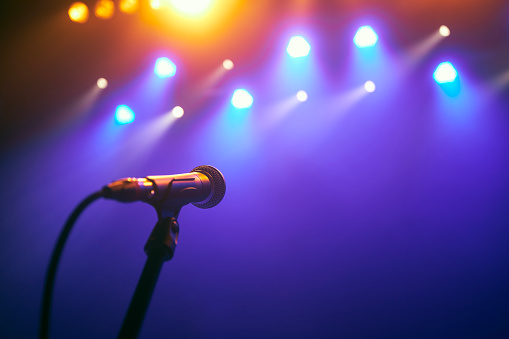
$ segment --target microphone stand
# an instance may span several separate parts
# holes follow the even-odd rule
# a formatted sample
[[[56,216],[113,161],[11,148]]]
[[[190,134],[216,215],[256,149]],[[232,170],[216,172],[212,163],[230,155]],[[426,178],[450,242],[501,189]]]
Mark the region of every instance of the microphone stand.
[[[177,242],[179,227],[177,220],[178,210],[167,213],[164,216],[158,211],[159,220],[154,227],[149,238],[146,243],[144,249],[147,255],[147,259],[131,301],[118,336],[119,339],[124,339],[137,338],[141,329],[142,324],[164,261],[169,261],[173,256]]]

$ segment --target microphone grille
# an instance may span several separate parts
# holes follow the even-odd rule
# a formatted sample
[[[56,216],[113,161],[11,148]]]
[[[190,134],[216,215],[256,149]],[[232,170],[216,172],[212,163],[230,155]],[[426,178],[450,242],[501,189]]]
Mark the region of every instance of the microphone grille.
[[[197,207],[205,209],[213,207],[220,203],[225,195],[226,187],[225,181],[223,176],[221,172],[217,169],[211,166],[207,165],[203,165],[195,168],[190,172],[198,172],[203,174],[207,176],[212,183],[212,197],[207,201],[203,203],[192,203]]]

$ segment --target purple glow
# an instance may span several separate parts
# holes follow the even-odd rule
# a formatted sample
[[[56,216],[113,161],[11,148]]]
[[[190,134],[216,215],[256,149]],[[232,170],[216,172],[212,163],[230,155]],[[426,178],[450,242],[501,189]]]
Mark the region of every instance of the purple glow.
[[[180,234],[174,258],[164,264],[139,338],[509,338],[507,323],[509,299],[509,127],[507,87],[489,88],[492,78],[507,72],[503,41],[509,41],[498,21],[488,16],[489,30],[448,12],[454,40],[459,33],[472,38],[458,50],[444,44],[461,73],[461,93],[451,98],[430,78],[444,51],[439,49],[402,71],[402,57],[408,46],[437,31],[425,17],[409,26],[387,12],[392,31],[376,28],[384,37],[375,48],[362,50],[353,45],[349,28],[355,12],[342,13],[317,2],[313,16],[285,14],[285,6],[272,1],[243,17],[221,21],[225,35],[196,38],[186,27],[167,35],[133,16],[120,15],[112,22],[96,21],[64,30],[58,25],[26,27],[26,34],[14,35],[4,50],[10,61],[4,71],[25,69],[25,73],[14,72],[16,81],[2,90],[3,134],[14,136],[3,144],[0,166],[2,179],[0,223],[1,315],[0,338],[36,338],[42,284],[51,250],[68,215],[82,198],[117,178],[184,173],[201,164],[217,167],[225,176],[228,189],[222,203],[207,210],[186,204],[179,213]],[[115,338],[147,257],[143,248],[157,219],[154,207],[144,203],[119,203],[101,199],[85,210],[72,231],[58,270],[53,306],[51,338]],[[313,56],[291,60],[283,50],[290,35],[280,31],[297,22],[313,41]],[[164,48],[172,48],[172,60],[179,58],[179,78],[161,79],[153,74],[153,62]],[[241,112],[229,100],[241,83],[256,99],[256,104]],[[117,126],[112,116],[118,103],[127,103],[136,113],[136,124]],[[132,33],[109,45],[118,35],[106,28],[123,21],[132,23]],[[33,39],[44,57],[27,64],[32,51],[21,52]],[[75,50],[67,45],[79,36],[88,44]],[[94,83],[102,75],[111,83],[101,92]],[[220,63],[230,56],[236,67],[227,73]],[[364,85],[368,79],[377,85],[375,93],[367,94]],[[295,96],[303,89],[310,98],[301,104]],[[99,94],[91,100],[84,94],[88,86]],[[78,59],[82,63],[77,71],[72,64]],[[497,35],[484,40],[496,27]],[[255,13],[263,13],[263,20],[256,20]],[[99,40],[97,28],[106,35]],[[411,17],[420,18],[417,9]]]

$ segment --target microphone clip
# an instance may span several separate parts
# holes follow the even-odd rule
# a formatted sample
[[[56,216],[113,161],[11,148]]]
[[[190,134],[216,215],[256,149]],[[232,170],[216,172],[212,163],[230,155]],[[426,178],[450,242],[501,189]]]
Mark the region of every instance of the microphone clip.
[[[179,229],[179,225],[175,217],[166,217],[158,220],[151,233],[144,247],[144,250],[147,256],[159,256],[165,261],[169,261],[173,257],[178,239]]]

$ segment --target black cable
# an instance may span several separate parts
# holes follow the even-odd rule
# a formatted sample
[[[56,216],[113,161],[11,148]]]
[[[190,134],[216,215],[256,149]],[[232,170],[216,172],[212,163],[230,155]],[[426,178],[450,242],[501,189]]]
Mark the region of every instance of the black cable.
[[[49,336],[49,324],[51,308],[51,302],[55,278],[58,265],[64,246],[71,230],[75,222],[84,209],[94,201],[103,196],[102,191],[97,191],[86,198],[76,207],[66,222],[60,234],[54,249],[48,266],[43,293],[41,312],[39,335],[40,339],[47,339]]]

